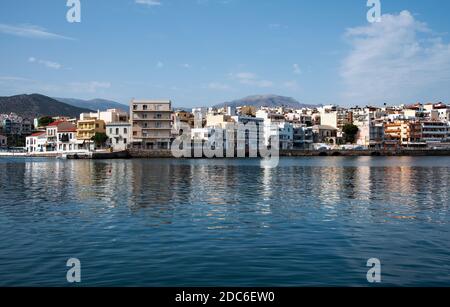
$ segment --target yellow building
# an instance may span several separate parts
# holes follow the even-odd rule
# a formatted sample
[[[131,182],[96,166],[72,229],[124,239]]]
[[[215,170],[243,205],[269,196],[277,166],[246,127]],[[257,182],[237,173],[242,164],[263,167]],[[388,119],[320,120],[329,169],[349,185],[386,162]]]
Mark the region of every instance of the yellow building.
[[[86,118],[88,119],[79,120],[77,124],[77,139],[80,140],[88,140],[90,141],[95,134],[98,133],[106,133],[106,126],[105,121],[94,118]]]

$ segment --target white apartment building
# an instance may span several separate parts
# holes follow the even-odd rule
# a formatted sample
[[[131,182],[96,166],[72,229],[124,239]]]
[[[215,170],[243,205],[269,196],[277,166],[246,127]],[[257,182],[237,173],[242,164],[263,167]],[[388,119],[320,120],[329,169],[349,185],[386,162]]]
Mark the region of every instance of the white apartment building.
[[[115,151],[121,151],[126,150],[131,143],[132,127],[130,123],[126,122],[115,122],[106,124],[106,133],[109,139],[109,144],[113,149]]]

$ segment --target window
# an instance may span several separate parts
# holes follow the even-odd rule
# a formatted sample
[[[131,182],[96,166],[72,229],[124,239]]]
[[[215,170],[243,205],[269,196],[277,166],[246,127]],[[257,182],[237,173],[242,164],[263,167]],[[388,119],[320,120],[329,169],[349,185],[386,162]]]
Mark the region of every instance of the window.
[[[143,105],[143,110],[147,110],[148,108],[148,106],[147,105]]]
[[[116,135],[119,135],[119,128],[116,128]]]
[[[124,128],[123,130],[125,135],[126,134],[129,132],[127,132],[127,128]]]
[[[124,144],[127,144],[127,138],[124,138],[123,141]]]
[[[133,105],[133,110],[137,110],[137,105]]]

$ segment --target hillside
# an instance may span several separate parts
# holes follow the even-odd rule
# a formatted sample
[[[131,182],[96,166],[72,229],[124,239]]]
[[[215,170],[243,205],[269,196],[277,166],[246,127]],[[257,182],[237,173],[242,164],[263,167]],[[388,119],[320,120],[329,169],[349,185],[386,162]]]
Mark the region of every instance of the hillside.
[[[118,109],[128,112],[129,112],[129,106],[124,104],[109,100],[101,99],[84,100],[80,99],[70,98],[53,98],[57,100],[73,106],[81,108],[85,108],[97,111],[97,110]]]
[[[261,107],[281,107],[281,106],[293,108],[316,107],[318,106],[316,105],[303,104],[294,99],[290,97],[281,96],[275,95],[253,95],[255,96],[250,96],[240,99],[232,101],[219,104],[214,107],[220,108],[225,105],[229,107],[249,106],[253,106],[258,108]]]
[[[34,94],[28,95],[22,94],[24,95],[19,95],[7,97],[0,97],[0,113],[15,113],[22,117],[31,119],[43,116],[60,116],[79,117],[80,113],[88,112],[92,112],[92,110],[87,108],[81,108],[70,105],[40,94]]]

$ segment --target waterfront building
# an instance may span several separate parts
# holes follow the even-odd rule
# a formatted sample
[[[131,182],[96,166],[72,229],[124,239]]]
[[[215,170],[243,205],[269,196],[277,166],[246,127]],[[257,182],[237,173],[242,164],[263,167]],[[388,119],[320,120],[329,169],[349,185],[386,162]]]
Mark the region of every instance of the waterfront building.
[[[312,149],[312,145],[314,141],[313,136],[313,132],[312,127],[306,127],[300,124],[294,124],[293,127],[293,148],[295,149],[308,150]]]
[[[450,126],[448,122],[434,121],[421,121],[422,135],[422,140],[427,143],[428,146],[432,146],[436,145],[440,143],[450,143]]]
[[[127,122],[115,122],[106,124],[106,133],[109,139],[109,144],[114,151],[122,151],[127,149],[131,141],[131,123]]]
[[[57,152],[61,153],[76,152],[81,150],[82,142],[78,141],[76,137],[77,133],[77,126],[72,123],[64,121],[57,125]]]
[[[256,112],[256,117],[263,119],[264,123],[264,145],[269,146],[270,141],[269,141],[272,136],[279,135],[279,149],[288,150],[293,148],[293,140],[294,136],[293,125],[287,122],[284,116],[284,114],[276,113],[266,108],[262,108]]]
[[[342,138],[342,131],[343,127],[347,124],[351,124],[353,122],[352,111],[339,107],[335,105],[330,105],[319,108],[320,116],[320,126],[330,126],[336,128],[338,131],[338,136]]]
[[[46,151],[57,151],[58,133],[58,125],[64,123],[64,121],[56,121],[52,123],[45,127],[46,131]]]
[[[384,140],[384,124],[382,118],[383,115],[378,108],[366,107],[368,108],[356,109],[352,109],[353,115],[353,124],[358,127],[358,132],[356,136],[356,144],[369,148],[379,148],[383,146]]]
[[[401,120],[397,120],[397,121],[385,123],[384,125],[385,133],[385,137],[387,141],[391,142],[395,141],[399,145],[406,147],[423,147],[427,145],[422,140],[422,126],[420,122],[415,121]]]
[[[263,135],[260,136],[260,131],[263,131],[263,129],[259,129],[264,127],[264,119],[256,117],[244,116],[232,116],[231,118],[234,123],[234,127],[238,129],[245,129],[240,133],[236,133],[234,139],[237,145],[236,148],[239,150],[258,150],[258,146],[260,142],[260,137],[263,138]],[[229,139],[224,141],[229,145]]]
[[[337,135],[338,129],[332,126],[324,125],[316,125],[312,127],[313,137],[314,143],[323,143],[335,145],[338,141],[338,137]]]
[[[76,138],[82,145],[83,149],[91,150],[95,150],[95,145],[92,139],[97,133],[106,133],[106,125],[104,121],[96,118],[86,118],[77,122],[77,131]]]
[[[26,151],[29,153],[41,153],[49,151],[48,149],[52,150],[47,145],[47,136],[45,131],[41,131],[33,134],[27,137],[26,138]]]
[[[380,148],[384,145],[385,129],[383,123],[370,122],[368,123],[363,123],[355,126],[359,128],[356,138],[356,144],[369,148]]]
[[[157,101],[151,100],[132,100],[130,104],[130,110],[132,126],[132,146],[135,148],[151,150],[152,149],[169,149],[171,140],[172,124],[172,119],[171,115],[172,111],[172,104],[170,100],[161,100]]]

